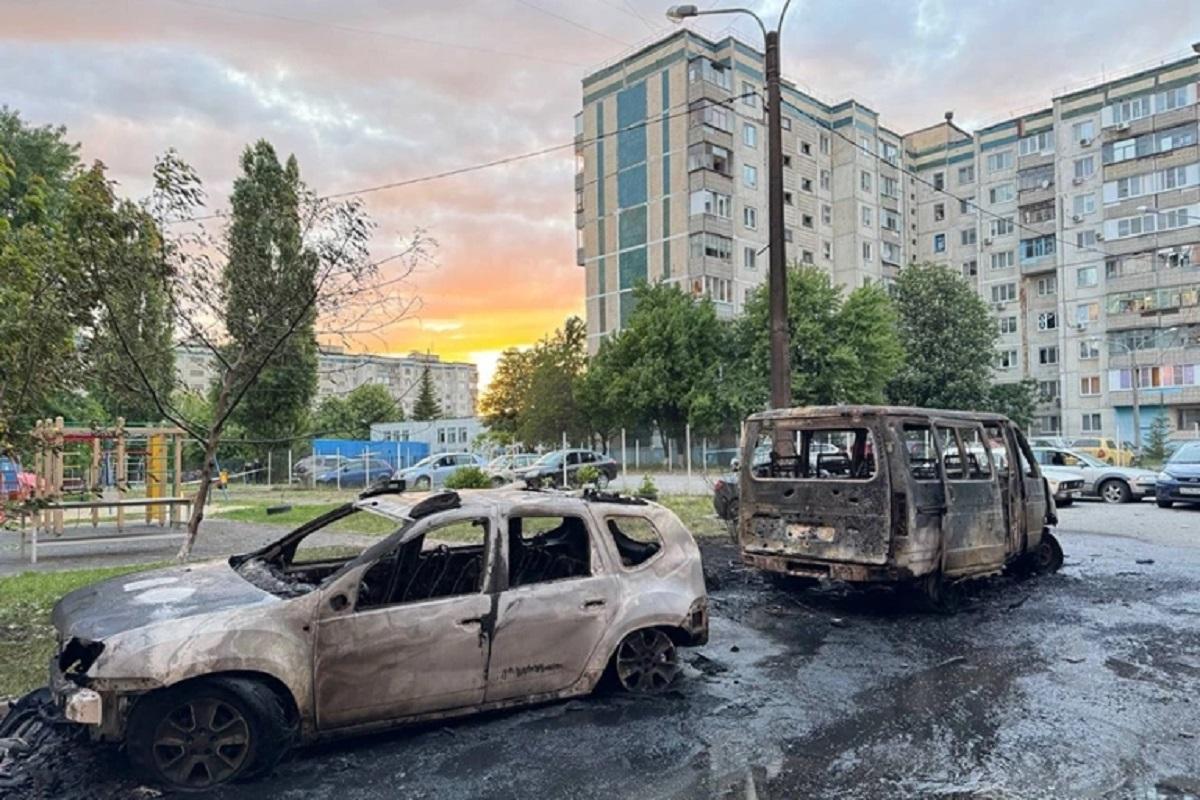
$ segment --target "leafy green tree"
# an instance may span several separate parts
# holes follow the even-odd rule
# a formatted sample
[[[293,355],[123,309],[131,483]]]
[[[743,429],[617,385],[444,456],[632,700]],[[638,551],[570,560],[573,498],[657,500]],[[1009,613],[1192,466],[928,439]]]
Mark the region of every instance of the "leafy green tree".
[[[434,391],[430,369],[427,365],[422,373],[417,397],[412,409],[412,419],[420,421],[440,419],[443,413]]]
[[[991,374],[997,331],[986,304],[960,275],[941,265],[920,264],[908,266],[901,270],[895,286],[895,299],[899,316],[901,341],[907,355],[907,363],[890,386],[889,395],[894,403],[934,408],[986,410],[992,406]]]
[[[480,415],[490,431],[501,432],[514,436],[520,424],[520,417],[527,404],[530,381],[535,363],[533,350],[520,350],[516,348],[508,348],[501,355],[491,382],[480,400],[479,407]]]
[[[1032,379],[1025,379],[1017,382],[997,383],[990,386],[986,410],[1006,415],[1021,427],[1027,429],[1032,423],[1039,396],[1037,381]]]
[[[331,396],[326,398],[319,404],[312,421],[312,428],[316,435],[325,438],[341,438],[361,440],[370,439],[370,425],[377,423],[399,421],[403,420],[403,411],[383,385],[370,383],[355,388],[344,397]]]
[[[1143,466],[1147,465],[1160,466],[1167,460],[1167,449],[1171,429],[1170,422],[1166,414],[1160,411],[1151,422],[1143,445],[1142,460]]]
[[[589,402],[598,402],[610,409],[614,419],[630,429],[643,422],[655,426],[663,438],[680,442],[689,423],[701,429],[711,423],[714,410],[723,404],[719,395],[722,355],[726,345],[726,331],[708,298],[698,302],[674,286],[663,284],[639,284],[634,290],[635,306],[622,330],[604,340],[589,366],[587,388],[603,396],[589,398]]]
[[[885,289],[876,285],[860,287],[847,294],[820,268],[795,266],[788,270],[788,319],[792,401],[795,406],[849,403],[883,403],[887,386],[904,364],[904,351],[897,335],[895,310]],[[770,345],[768,290],[764,284],[748,297],[743,316],[735,322],[734,351],[730,366],[733,376],[730,393],[740,416],[766,405],[769,393]]]
[[[316,306],[311,299],[317,295],[318,254],[305,244],[301,213],[304,190],[294,155],[281,164],[272,145],[261,139],[242,154],[240,175],[234,182],[230,203],[232,220],[228,236],[228,258],[222,273],[225,302],[223,319],[232,352],[261,354],[265,365],[251,376],[251,363],[243,366],[234,378],[248,387],[231,417],[253,437],[278,440],[301,433],[317,384]],[[293,315],[279,313],[281,304],[296,309]]]
[[[577,383],[586,366],[586,326],[580,318],[571,316],[551,335],[543,338],[532,350],[533,367],[530,372],[524,405],[520,415],[516,438],[528,446],[538,444],[561,445],[562,435],[566,434],[569,440],[575,441],[591,433],[576,396]]]

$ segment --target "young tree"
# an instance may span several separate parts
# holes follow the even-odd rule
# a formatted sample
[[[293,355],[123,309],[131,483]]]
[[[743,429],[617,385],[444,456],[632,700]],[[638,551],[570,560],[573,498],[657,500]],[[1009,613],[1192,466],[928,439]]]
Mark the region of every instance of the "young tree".
[[[316,436],[324,438],[340,438],[362,440],[369,439],[371,424],[403,420],[403,410],[382,385],[370,383],[355,388],[344,397],[331,396],[324,399],[319,405],[313,417],[312,426]]]
[[[1157,467],[1162,465],[1167,459],[1168,453],[1167,449],[1171,428],[1169,419],[1165,413],[1160,411],[1152,420],[1144,442],[1143,452],[1141,456],[1142,466],[1151,465]]]
[[[412,419],[420,421],[438,419],[442,417],[442,410],[434,392],[430,368],[426,366],[423,371],[420,381],[418,396],[412,408]]]
[[[536,443],[560,446],[564,432],[572,442],[586,436],[591,432],[584,419],[576,395],[576,385],[586,366],[586,325],[580,318],[573,316],[567,319],[562,327],[540,341],[532,350],[532,366],[516,437],[529,446]]]
[[[481,398],[479,405],[480,415],[491,431],[505,434],[514,438],[520,423],[520,419],[528,400],[530,383],[535,363],[534,351],[508,348],[501,355],[491,382]]]
[[[1032,422],[1039,397],[1037,381],[1032,379],[1026,379],[1009,383],[997,383],[990,386],[986,410],[1006,415],[1020,427],[1028,429]]]
[[[242,154],[242,174],[235,180],[230,203],[232,219],[228,235],[228,256],[222,271],[224,325],[228,336],[227,349],[252,350],[265,341],[281,342],[249,387],[232,417],[252,438],[281,439],[301,433],[317,386],[316,308],[310,305],[296,321],[278,314],[274,303],[266,301],[278,293],[292,297],[309,297],[315,295],[319,255],[304,243],[301,216],[302,188],[297,160],[291,155],[283,166],[270,143],[260,140]]]
[[[904,353],[896,329],[896,313],[884,288],[874,285],[857,288],[847,295],[818,267],[792,267],[788,274],[788,318],[793,405],[883,402],[887,386],[904,364]],[[730,394],[739,416],[764,406],[768,397],[770,358],[768,290],[764,284],[748,297],[743,316],[735,323],[734,352],[730,367],[734,377],[730,384]]]
[[[387,259],[371,260],[368,249],[372,225],[359,200],[332,201],[319,198],[300,185],[296,169],[288,169],[271,179],[296,188],[298,215],[285,191],[273,195],[286,205],[282,213],[272,203],[252,196],[236,207],[234,224],[252,230],[263,227],[270,253],[254,249],[263,239],[233,233],[232,227],[214,237],[198,219],[205,200],[202,184],[192,169],[170,151],[155,166],[155,193],[146,206],[164,230],[177,231],[174,239],[164,242],[162,274],[176,326],[183,338],[211,352],[218,376],[204,420],[191,419],[172,397],[163,395],[132,358],[143,389],[165,417],[185,429],[203,448],[200,480],[179,559],[188,558],[198,534],[214,468],[214,458],[233,416],[264,370],[280,365],[279,354],[286,351],[307,358],[313,334],[347,341],[403,319],[418,303],[396,289],[420,262],[427,260],[432,243],[419,231]],[[104,295],[100,299],[123,353],[132,355],[131,331]],[[256,259],[252,290],[236,286],[240,280],[226,269],[237,250],[237,258]],[[256,147],[243,162],[248,174],[257,171],[265,151]],[[300,372],[281,379],[275,386],[304,386]],[[391,262],[396,265],[387,281],[381,281],[380,265]],[[250,437],[242,444],[268,444],[291,440],[266,441]],[[241,185],[253,196],[258,183],[250,179]],[[300,219],[299,241],[292,235],[294,219]],[[296,424],[294,416],[279,426],[282,430]],[[249,242],[247,252],[233,246],[238,242]],[[279,397],[279,402],[291,408],[291,399]],[[291,350],[293,336],[301,342]]]
[[[907,363],[888,390],[894,403],[934,408],[983,410],[991,406],[991,375],[997,331],[986,304],[960,275],[941,265],[921,264],[908,266],[901,270],[895,286],[902,344],[907,354]]]

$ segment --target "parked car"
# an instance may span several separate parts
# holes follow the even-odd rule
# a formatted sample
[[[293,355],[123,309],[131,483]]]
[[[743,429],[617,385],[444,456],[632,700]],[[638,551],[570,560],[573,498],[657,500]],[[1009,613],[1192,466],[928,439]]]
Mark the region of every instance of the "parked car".
[[[310,455],[299,460],[294,464],[292,477],[295,481],[305,483],[316,476],[334,470],[350,459],[339,455]]]
[[[328,487],[339,486],[343,488],[363,487],[390,479],[395,471],[389,462],[372,457],[349,460],[336,467],[318,475],[315,481],[317,485]]]
[[[1156,502],[1159,507],[1170,508],[1176,501],[1200,506],[1200,441],[1191,441],[1180,445],[1157,476],[1156,491]]]
[[[1112,438],[1076,438],[1071,444],[1071,449],[1086,453],[1104,462],[1115,465],[1128,467],[1132,465],[1135,453],[1132,448],[1126,449],[1118,446]]]
[[[613,459],[606,455],[591,450],[581,449],[568,449],[548,452],[524,470],[515,471],[516,476],[530,486],[559,486],[563,484],[564,460],[567,484],[577,483],[578,470],[584,466],[595,466],[599,473],[597,484],[598,488],[603,489],[618,475],[618,465]]]
[[[1058,523],[1053,493],[1019,428],[1002,415],[899,407],[835,406],[771,410],[750,416],[745,422],[738,492],[737,539],[743,562],[764,571],[805,578],[832,578],[854,583],[902,583],[916,586],[938,605],[946,584],[999,572],[1020,565],[1047,572],[1060,568],[1063,552],[1048,527]],[[836,442],[840,452],[819,454],[815,467],[810,456],[813,442]],[[994,447],[1006,450],[1003,460],[992,457]],[[755,456],[766,446],[769,454],[765,461]]]
[[[51,664],[50,689],[64,719],[87,728],[94,740],[122,743],[135,768],[155,782],[195,791],[267,773],[290,746],[395,726],[589,694],[604,675],[633,695],[664,692],[681,672],[676,647],[705,644],[708,637],[708,606],[698,545],[675,514],[658,504],[604,494],[577,497],[507,489],[413,496],[389,487],[372,490],[253,552],[207,563],[172,567],[109,580],[70,593],[58,602],[51,617],[61,646]],[[357,553],[330,556],[328,546],[307,550],[308,537],[355,513],[379,515],[398,527],[394,533]]]
[[[507,454],[495,457],[487,464],[486,471],[491,481],[493,486],[502,486],[514,482],[517,478],[517,473],[533,465],[541,457],[536,453],[518,453],[514,454]]]
[[[1070,448],[1070,442],[1063,437],[1055,436],[1038,436],[1029,438],[1029,443],[1033,448],[1041,447],[1062,448],[1066,449]]]
[[[1044,467],[1066,468],[1078,472],[1083,478],[1082,495],[1098,497],[1109,503],[1119,503],[1134,502],[1155,494],[1156,475],[1153,471],[1129,467],[1122,467],[1111,465],[1083,452],[1062,448],[1034,447],[1035,459]]]
[[[1084,485],[1084,478],[1073,470],[1060,467],[1042,466],[1041,473],[1047,482],[1056,507],[1069,507],[1082,494]]]
[[[487,465],[482,457],[468,452],[444,453],[428,456],[410,467],[399,471],[396,477],[405,481],[408,487],[420,491],[428,491],[433,488],[442,486],[448,476],[461,467],[472,466],[483,468]]]

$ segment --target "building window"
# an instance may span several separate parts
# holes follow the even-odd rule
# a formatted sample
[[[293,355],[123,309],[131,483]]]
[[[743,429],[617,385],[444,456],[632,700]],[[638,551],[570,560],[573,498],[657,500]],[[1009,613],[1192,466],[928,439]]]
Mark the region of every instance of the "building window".
[[[1097,241],[1097,232],[1094,230],[1076,231],[1076,247],[1081,250],[1094,247]]]
[[[882,196],[894,199],[899,199],[899,183],[897,179],[889,176],[880,176],[880,194]]]
[[[1046,346],[1038,348],[1038,363],[1042,365],[1053,365],[1058,363],[1058,350],[1057,346]]]
[[[1089,288],[1097,286],[1099,282],[1099,271],[1097,266],[1088,266],[1082,267],[1076,269],[1077,286],[1080,288]]]
[[[1043,402],[1051,402],[1059,396],[1059,380],[1043,380],[1038,382],[1038,389],[1039,399]]]
[[[1100,377],[1097,375],[1089,375],[1080,377],[1080,396],[1096,396],[1101,393],[1100,384]]]
[[[977,260],[971,259],[973,260],[966,261],[962,263],[962,273],[965,278],[976,277],[978,272]]]
[[[692,193],[690,197],[690,214],[706,214],[726,219],[731,218],[731,196],[709,190],[700,190]]]
[[[998,351],[996,359],[996,367],[1003,370],[1012,369],[1018,367],[1018,351],[1013,349]]]
[[[829,260],[832,258],[832,244],[827,241],[822,241],[822,250],[824,259]]]
[[[1072,138],[1082,146],[1087,146],[1095,136],[1095,121],[1090,119],[1076,123],[1072,127]]]
[[[862,242],[862,259],[864,263],[871,263],[873,258],[872,251],[872,246],[870,242]]]
[[[812,251],[807,250],[803,250],[801,254],[801,263],[808,265],[814,264],[814,257]]]
[[[1057,276],[1049,276],[1047,277],[1039,278],[1037,282],[1037,294],[1040,296],[1054,296],[1057,292]]]
[[[722,65],[705,58],[701,57],[692,60],[689,65],[689,82],[695,82],[702,80],[712,83],[727,90],[731,90],[732,83],[730,70]]]
[[[944,253],[946,249],[946,239],[945,234],[935,234],[933,238],[933,251],[936,253]]]
[[[901,261],[901,256],[900,245],[886,241],[881,243],[881,260],[886,263],[899,265]]]
[[[755,166],[746,164],[748,165],[743,165],[743,182],[746,187],[751,188],[757,188],[758,184],[758,171]]]
[[[1037,154],[1046,154],[1054,152],[1054,139],[1052,131],[1045,131],[1023,137],[1019,142],[1019,152],[1021,156],[1025,156]]]
[[[960,200],[959,202],[960,214],[966,214],[971,211],[974,203],[974,197],[969,197]]]
[[[823,190],[829,190],[831,186],[831,173],[827,170],[820,170],[820,188]]]
[[[801,154],[808,156],[812,155],[811,143],[806,141],[801,140],[800,143],[800,150]]]
[[[743,211],[743,222],[745,227],[752,230],[757,228],[757,212],[755,207],[751,206],[744,206]]]
[[[830,150],[830,137],[824,133],[820,133],[819,138],[820,152],[823,154],[829,154]]]
[[[709,143],[702,142],[691,146],[688,151],[688,171],[703,169],[714,171],[727,176],[731,175],[732,160],[729,151],[722,147]]]
[[[1094,157],[1089,155],[1083,158],[1074,160],[1074,178],[1081,182],[1091,177],[1095,171],[1095,164]]]
[[[969,165],[958,168],[958,184],[962,185],[974,182],[975,178],[975,170],[974,165]]]
[[[753,108],[757,108],[758,104],[758,92],[755,86],[749,82],[743,81],[741,84],[741,101],[743,105]]]
[[[794,198],[793,193],[789,191],[784,191],[784,204],[787,206],[792,206],[794,203]]]
[[[743,266],[747,269],[755,269],[757,266],[757,252],[755,248],[751,246],[743,247]]]
[[[1014,263],[1014,255],[1013,251],[1003,251],[991,254],[991,270],[1002,269],[1012,267]]]
[[[731,303],[733,295],[733,285],[730,279],[713,276],[704,276],[704,293],[715,302]]]
[[[862,226],[868,228],[872,226],[872,211],[870,207],[865,205],[860,207]]]
[[[1052,311],[1039,312],[1037,319],[1038,330],[1042,331],[1057,330],[1057,313]]]
[[[1091,360],[1099,358],[1099,346],[1094,340],[1081,340],[1079,343],[1079,358],[1082,360]]]
[[[832,211],[831,206],[824,204],[821,207],[821,222],[826,225],[832,224]]]
[[[1096,200],[1094,192],[1074,196],[1073,201],[1073,213],[1077,216],[1081,216],[1094,213],[1096,209]]]
[[[945,174],[941,171],[933,173],[932,179],[933,189],[940,191],[945,189]]]
[[[1002,303],[1015,300],[1017,296],[1017,292],[1016,283],[1011,283],[996,284],[991,287],[991,298],[993,303]]]
[[[1085,432],[1102,432],[1101,413],[1086,413],[1082,415],[1081,423],[1081,430]]]
[[[964,246],[974,245],[977,241],[977,231],[975,227],[960,230],[960,243]]]
[[[792,159],[791,155],[785,154],[783,157],[783,166],[790,169],[792,166]]]
[[[872,178],[870,173],[864,170],[860,172],[860,187],[864,192],[872,192]]]
[[[814,227],[814,222],[812,214],[802,214],[801,221],[802,227],[808,228],[810,229]]]
[[[1111,104],[1106,110],[1111,117],[1113,125],[1117,125],[1127,123],[1150,116],[1152,112],[1151,95],[1144,95],[1137,97],[1131,98]]]
[[[754,148],[757,144],[757,130],[755,126],[749,123],[744,123],[743,128],[743,143],[748,147]]]
[[[944,203],[936,203],[933,207],[933,217],[934,221],[942,221],[945,217],[945,207]]]
[[[1013,201],[1015,196],[1013,184],[1007,183],[992,187],[989,191],[989,203],[995,205]]]
[[[897,166],[899,161],[899,149],[897,145],[880,140],[880,155],[885,162],[893,166]]]
[[[813,183],[811,179],[806,177],[801,179],[801,187],[802,191],[809,193],[813,193]]]
[[[692,127],[707,126],[727,133],[733,132],[731,111],[723,106],[704,103],[706,104],[693,106],[691,113],[691,123]]]
[[[787,243],[792,243],[794,235],[793,230],[789,228],[785,228],[784,233],[784,241]],[[810,220],[811,223],[811,217]]]
[[[1021,260],[1025,262],[1036,260],[1055,254],[1056,238],[1053,234],[1020,241]]]
[[[712,233],[705,232],[692,234],[690,238],[690,254],[693,259],[698,259],[706,257],[713,258],[728,262],[732,260],[733,240],[727,237]]]
[[[999,330],[1000,334],[1013,334],[1018,332],[1018,318],[1015,316],[1006,316],[999,319]]]
[[[993,173],[1012,168],[1014,162],[1012,149],[1009,149],[987,155],[986,162],[988,173]]]
[[[1010,234],[1014,231],[1015,225],[1013,216],[1000,218],[992,219],[990,223],[990,236],[997,237]]]

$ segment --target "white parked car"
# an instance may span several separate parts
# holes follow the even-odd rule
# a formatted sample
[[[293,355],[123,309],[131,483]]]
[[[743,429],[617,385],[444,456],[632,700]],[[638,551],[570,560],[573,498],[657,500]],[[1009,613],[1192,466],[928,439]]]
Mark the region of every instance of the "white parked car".
[[[420,491],[426,491],[443,485],[446,478],[459,468],[469,466],[484,468],[486,464],[482,457],[467,451],[457,453],[444,453],[428,456],[412,466],[398,472],[394,477],[405,481],[408,487]]]

